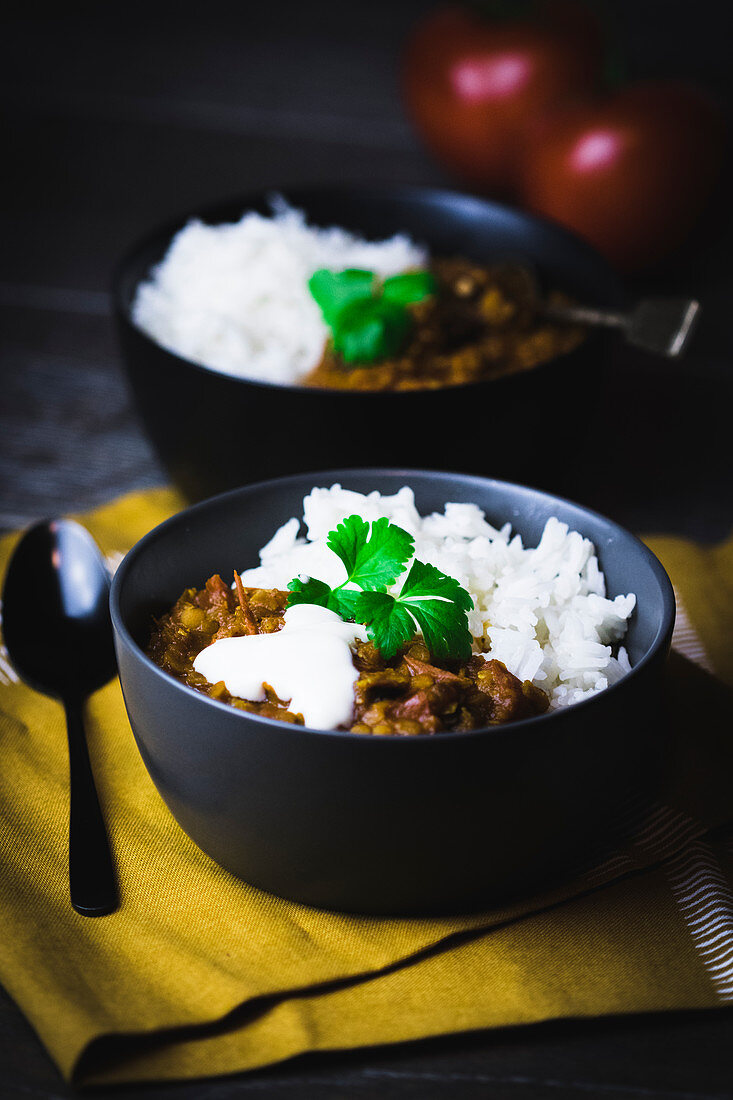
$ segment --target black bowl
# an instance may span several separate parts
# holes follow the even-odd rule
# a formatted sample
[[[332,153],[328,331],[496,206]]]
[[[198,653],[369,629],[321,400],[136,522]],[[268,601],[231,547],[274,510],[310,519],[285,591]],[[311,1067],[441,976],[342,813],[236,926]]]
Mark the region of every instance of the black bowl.
[[[114,288],[115,313],[124,360],[140,417],[165,466],[177,484],[192,500],[264,477],[302,469],[348,464],[425,465],[516,478],[531,477],[532,464],[541,456],[543,472],[561,487],[563,464],[574,461],[573,452],[588,424],[588,409],[603,396],[602,363],[607,334],[596,334],[574,351],[522,374],[466,386],[405,393],[357,393],[241,380],[196,364],[161,347],[131,321],[131,306],[138,286],[163,257],[174,234],[193,216],[212,224],[237,221],[246,209],[269,213],[268,194],[261,193],[201,211],[195,211],[158,230],[134,247],[118,267]],[[595,251],[561,228],[516,210],[458,193],[434,189],[402,187],[367,187],[289,189],[286,197],[316,225],[338,225],[375,239],[403,231],[428,245],[434,255],[463,255],[480,262],[520,260],[533,263],[541,280],[590,304],[620,306],[624,297],[616,276]],[[555,416],[561,418],[561,431],[552,423]]]
[[[674,596],[664,569],[646,547],[612,521],[565,500],[523,486],[463,475],[418,471],[336,470],[285,478],[242,488],[189,508],[155,529],[130,551],[114,578],[111,601],[122,689],[137,744],[153,780],[181,826],[201,848],[234,874],[267,891],[316,906],[363,913],[409,913],[454,910],[501,899],[567,870],[572,860],[590,857],[608,835],[615,812],[637,787],[651,782],[663,751],[658,688],[674,620]],[[420,512],[440,511],[447,501],[476,502],[497,526],[509,520],[528,545],[537,545],[547,517],[555,515],[594,541],[610,594],[635,592],[639,600],[625,640],[634,668],[625,678],[598,695],[569,708],[501,727],[463,733],[392,737],[317,731],[248,714],[204,696],[163,672],[143,652],[155,615],[170,607],[185,588],[200,585],[215,571],[224,575],[258,563],[257,551],[284,520],[302,513],[302,497],[314,486],[336,483],[364,492],[394,493],[403,483],[412,485]]]

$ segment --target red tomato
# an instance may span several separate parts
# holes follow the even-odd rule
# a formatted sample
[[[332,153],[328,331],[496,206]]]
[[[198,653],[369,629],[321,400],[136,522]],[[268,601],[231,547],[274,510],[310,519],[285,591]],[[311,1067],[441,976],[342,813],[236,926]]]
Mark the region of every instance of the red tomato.
[[[678,83],[651,82],[631,85],[604,102],[558,111],[538,121],[526,145],[519,190],[527,208],[556,220],[582,235],[621,270],[638,270],[660,260],[682,242],[699,215],[716,181],[722,157],[723,121],[715,105],[697,89]]]
[[[489,23],[460,8],[441,9],[423,20],[408,43],[404,73],[405,100],[419,132],[434,155],[468,182],[483,190],[509,190],[514,183],[525,127],[542,109],[591,90],[600,65],[600,40],[596,23],[572,0],[543,5],[544,18],[531,22]]]

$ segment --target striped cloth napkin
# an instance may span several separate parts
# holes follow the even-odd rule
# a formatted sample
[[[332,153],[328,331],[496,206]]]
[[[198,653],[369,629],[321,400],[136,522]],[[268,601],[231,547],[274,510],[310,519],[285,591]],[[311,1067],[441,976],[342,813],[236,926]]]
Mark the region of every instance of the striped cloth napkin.
[[[68,903],[67,841],[68,779],[62,708],[17,681],[5,655],[0,656],[0,713],[3,760],[0,785],[0,979],[29,1019],[66,1078],[84,1084],[191,1078],[261,1067],[307,1051],[344,1049],[555,1018],[716,1006],[733,1000],[733,696],[723,681],[733,682],[730,636],[733,625],[733,541],[707,549],[674,538],[647,540],[673,576],[680,607],[667,683],[672,721],[669,774],[659,801],[625,807],[633,836],[595,868],[578,870],[551,890],[493,910],[450,918],[410,919],[362,918],[310,909],[256,891],[219,868],[182,833],[158,795],[137,754],[116,681],[94,695],[87,710],[90,751],[122,886],[119,911],[93,921],[76,915]],[[131,495],[82,518],[113,563],[128,546],[182,503],[168,490]],[[0,572],[4,570],[15,537],[0,544]]]

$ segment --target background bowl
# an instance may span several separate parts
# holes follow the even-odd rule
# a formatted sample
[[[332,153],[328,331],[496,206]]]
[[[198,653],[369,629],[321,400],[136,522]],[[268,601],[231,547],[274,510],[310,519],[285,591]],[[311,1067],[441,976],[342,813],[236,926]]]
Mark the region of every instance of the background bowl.
[[[522,478],[541,454],[545,471],[551,461],[561,470],[586,430],[588,407],[602,390],[602,360],[609,334],[598,332],[573,352],[511,377],[432,391],[373,393],[326,390],[242,380],[195,364],[161,347],[131,322],[131,307],[137,287],[163,257],[174,235],[192,216],[213,224],[238,220],[247,209],[270,213],[267,192],[193,212],[157,230],[133,248],[118,267],[114,284],[115,312],[123,356],[137,407],[147,432],[175,482],[193,500],[259,478],[302,469],[344,464],[423,465]],[[462,255],[479,262],[521,260],[533,263],[541,280],[590,304],[621,305],[624,297],[618,279],[597,253],[566,231],[540,219],[488,201],[438,189],[387,186],[380,188],[354,187],[289,188],[285,197],[317,226],[339,225],[370,238],[383,238],[402,230],[440,256]],[[562,431],[552,423],[560,416]]]
[[[131,550],[115,575],[111,600],[121,681],[133,732],[150,775],[181,826],[201,848],[234,874],[268,891],[312,905],[361,913],[409,913],[454,910],[503,898],[568,870],[571,862],[596,853],[631,794],[651,783],[663,751],[659,683],[674,621],[674,596],[664,569],[646,547],[615,523],[568,501],[519,485],[463,475],[407,470],[336,470],[285,478],[242,488],[185,510],[155,529]],[[634,592],[639,600],[626,637],[633,671],[605,692],[565,710],[487,730],[411,737],[383,737],[311,730],[247,714],[202,695],[163,672],[143,654],[154,616],[169,608],[186,587],[199,586],[215,571],[225,576],[258,563],[257,551],[287,518],[302,515],[302,498],[313,486],[337,483],[354,490],[393,493],[404,484],[412,485],[420,513],[442,510],[447,501],[476,502],[494,525],[510,521],[528,545],[537,545],[547,517],[555,515],[594,541],[610,594]]]

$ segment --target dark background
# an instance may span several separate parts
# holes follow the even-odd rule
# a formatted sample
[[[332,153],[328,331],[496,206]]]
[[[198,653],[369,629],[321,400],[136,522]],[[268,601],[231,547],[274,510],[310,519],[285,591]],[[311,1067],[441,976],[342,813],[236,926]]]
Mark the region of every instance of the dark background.
[[[116,259],[138,235],[184,210],[252,190],[311,182],[366,181],[454,184],[424,153],[402,113],[398,87],[399,58],[406,31],[430,3],[414,1],[320,2],[296,4],[59,5],[54,19],[20,5],[2,27],[3,148],[0,273],[0,528],[11,529],[49,514],[83,509],[128,490],[166,482],[134,415],[124,381],[109,316],[109,279]],[[533,1098],[580,1095],[688,1098],[733,1096],[733,1016],[721,1013],[558,1024],[417,1044],[412,1047],[315,1058],[241,1078],[202,1085],[145,1088],[135,1095],[217,1099],[264,1092],[268,1096],[429,1096]],[[732,298],[729,172],[690,246],[631,289],[694,295],[703,301],[703,321],[689,357],[676,364],[618,348],[594,459],[580,463],[572,494],[640,531],[670,531],[705,540],[723,538],[733,527],[731,482]],[[624,0],[606,6],[630,75],[694,77],[717,93],[731,117],[730,5],[703,0],[693,4]],[[0,992],[0,1097],[51,1097],[70,1095],[19,1012]]]

